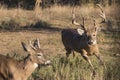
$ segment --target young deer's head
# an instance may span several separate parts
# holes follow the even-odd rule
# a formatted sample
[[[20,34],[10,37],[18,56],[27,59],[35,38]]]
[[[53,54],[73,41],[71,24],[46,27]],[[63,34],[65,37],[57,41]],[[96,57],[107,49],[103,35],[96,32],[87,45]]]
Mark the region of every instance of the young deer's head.
[[[22,45],[24,50],[28,52],[29,52],[29,56],[31,61],[34,63],[36,63],[34,64],[38,66],[38,64],[49,65],[51,64],[51,61],[46,59],[44,56],[44,54],[43,50],[41,50],[40,46],[39,41],[37,38],[34,42],[34,43],[33,45],[30,40],[30,44],[28,45],[27,45],[23,42],[21,42]]]

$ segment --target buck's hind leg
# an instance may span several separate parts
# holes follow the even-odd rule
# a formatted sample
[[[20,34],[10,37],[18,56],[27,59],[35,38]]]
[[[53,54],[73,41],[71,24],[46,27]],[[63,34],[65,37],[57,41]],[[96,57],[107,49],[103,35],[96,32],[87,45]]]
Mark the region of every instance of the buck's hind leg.
[[[75,55],[74,51],[72,51],[73,55],[73,59],[75,56]]]
[[[71,53],[72,50],[67,48],[66,49],[66,57],[68,58]]]

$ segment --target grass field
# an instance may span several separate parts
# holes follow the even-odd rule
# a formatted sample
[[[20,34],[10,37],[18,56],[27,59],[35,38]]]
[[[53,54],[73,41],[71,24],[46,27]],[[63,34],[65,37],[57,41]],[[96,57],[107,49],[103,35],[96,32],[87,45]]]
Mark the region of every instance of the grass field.
[[[53,65],[50,67],[39,67],[32,75],[28,80],[42,80],[40,79],[47,80],[92,80],[91,77],[91,69],[87,62],[78,54],[76,52],[76,56],[74,59],[72,55],[71,55],[68,60],[66,59],[65,52],[63,45],[61,41],[61,30],[67,28],[79,28],[76,26],[72,25],[71,20],[72,20],[72,16],[71,11],[72,11],[72,7],[68,6],[54,6],[50,8],[47,8],[43,10],[39,9],[37,13],[31,10],[31,11],[20,9],[7,9],[3,6],[1,6],[0,11],[0,53],[4,55],[9,54],[17,54],[16,57],[17,59],[22,58],[19,56],[26,56],[25,52],[23,50],[21,45],[21,41],[28,43],[29,40],[33,40],[37,38],[39,38],[40,39],[41,47],[45,52],[47,57],[48,58],[52,61]],[[98,33],[98,42],[100,51],[103,58],[106,64],[107,68],[106,70],[99,64],[97,59],[93,56],[90,57],[91,60],[96,69],[97,73],[97,75],[94,80],[120,80],[120,61],[119,63],[120,57],[120,28],[120,21],[119,10],[118,6],[109,6],[111,7],[106,7],[104,8],[106,13],[107,18],[110,22],[111,23],[101,25],[102,31]],[[88,18],[93,15],[95,16],[97,21],[98,21],[99,23],[100,19],[98,16],[99,9],[96,6],[95,8],[91,6],[85,6],[79,7],[79,6],[75,8],[78,22],[81,22],[81,15],[82,15]],[[90,21],[88,19],[85,24],[86,26],[91,25],[92,25]]]

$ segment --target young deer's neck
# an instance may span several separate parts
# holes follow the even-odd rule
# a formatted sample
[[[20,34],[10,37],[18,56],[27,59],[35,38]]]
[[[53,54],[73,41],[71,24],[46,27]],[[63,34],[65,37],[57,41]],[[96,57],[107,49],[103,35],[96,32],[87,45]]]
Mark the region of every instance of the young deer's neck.
[[[38,64],[33,62],[30,57],[28,57],[22,61],[21,62],[23,63],[23,67],[22,72],[23,70],[23,74],[25,77],[29,77],[32,73],[38,66]]]

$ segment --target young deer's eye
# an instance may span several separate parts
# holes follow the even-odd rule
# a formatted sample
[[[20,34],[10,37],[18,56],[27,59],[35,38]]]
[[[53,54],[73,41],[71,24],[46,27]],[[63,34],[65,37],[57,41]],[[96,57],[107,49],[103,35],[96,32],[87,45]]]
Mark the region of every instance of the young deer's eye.
[[[41,56],[39,53],[37,56]]]
[[[40,53],[38,53],[37,56],[42,56],[42,54]]]

